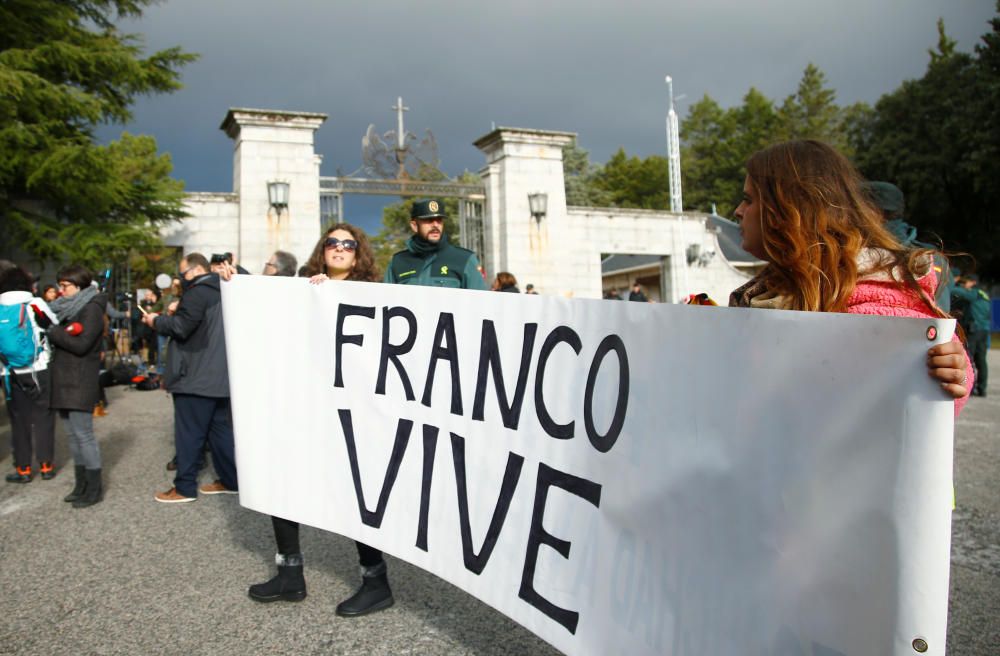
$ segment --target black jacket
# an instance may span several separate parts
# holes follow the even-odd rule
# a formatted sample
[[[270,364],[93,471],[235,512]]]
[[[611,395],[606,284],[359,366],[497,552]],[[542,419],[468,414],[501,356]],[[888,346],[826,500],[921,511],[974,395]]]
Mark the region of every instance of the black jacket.
[[[66,324],[52,326],[47,334],[53,347],[52,360],[49,366],[51,374],[51,387],[50,408],[62,409],[92,412],[100,397],[100,390],[98,378],[100,369],[100,354],[105,326],[104,315],[107,299],[104,294],[97,294],[82,308],[77,316],[68,320]],[[79,335],[69,335],[66,330],[67,323],[80,322],[83,328]]]
[[[155,332],[172,338],[168,351],[166,372],[164,378],[167,390],[173,393],[186,394],[218,398],[229,397],[228,370],[222,313],[220,283],[217,274],[206,274],[194,279],[192,286],[185,291],[174,316],[160,315],[155,320]]]

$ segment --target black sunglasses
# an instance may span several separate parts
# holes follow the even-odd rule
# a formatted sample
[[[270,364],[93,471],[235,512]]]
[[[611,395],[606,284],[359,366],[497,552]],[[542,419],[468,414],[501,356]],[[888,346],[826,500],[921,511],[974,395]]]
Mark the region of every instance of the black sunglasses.
[[[340,245],[345,252],[354,252],[358,246],[358,242],[353,239],[347,239],[341,240],[334,237],[327,237],[324,243],[325,249],[332,249]]]

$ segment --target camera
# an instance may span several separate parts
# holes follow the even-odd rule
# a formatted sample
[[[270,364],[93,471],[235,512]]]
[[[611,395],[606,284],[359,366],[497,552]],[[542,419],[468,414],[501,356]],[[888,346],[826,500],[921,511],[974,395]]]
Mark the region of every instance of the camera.
[[[219,254],[212,254],[210,260],[210,264],[219,264],[223,263],[232,264],[232,253],[230,252]]]

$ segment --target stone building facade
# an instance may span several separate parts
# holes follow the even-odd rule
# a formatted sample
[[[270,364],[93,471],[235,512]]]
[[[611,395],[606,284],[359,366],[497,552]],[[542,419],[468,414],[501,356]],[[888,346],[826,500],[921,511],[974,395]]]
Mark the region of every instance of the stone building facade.
[[[706,291],[714,298],[724,300],[732,289],[746,281],[759,264],[728,242],[715,217],[706,214],[566,206],[562,151],[575,137],[574,133],[499,127],[473,142],[487,159],[481,173],[485,203],[480,225],[462,242],[477,251],[490,280],[499,270],[514,273],[522,287],[531,282],[540,293],[599,299],[606,286],[602,264],[610,254],[650,257],[658,272],[657,299],[673,303],[690,293]],[[188,251],[221,252],[234,249],[238,260],[252,272],[259,272],[264,261],[276,249],[288,250],[304,263],[321,230],[319,158],[314,149],[314,134],[326,118],[324,114],[267,110],[231,109],[220,127],[234,140],[234,190],[226,193],[191,193],[185,205],[190,217],[164,231],[165,242]],[[267,182],[286,181],[290,190],[289,206],[279,213],[268,204]],[[532,215],[528,196],[540,193],[548,198],[545,215]]]

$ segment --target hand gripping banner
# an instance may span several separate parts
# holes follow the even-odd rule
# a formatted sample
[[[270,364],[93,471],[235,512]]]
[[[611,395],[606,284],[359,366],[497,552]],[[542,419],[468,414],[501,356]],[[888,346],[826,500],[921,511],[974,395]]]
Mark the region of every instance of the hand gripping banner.
[[[761,654],[821,656],[944,654],[948,590],[953,406],[925,372],[925,349],[950,337],[954,322],[779,311],[583,300],[346,282],[311,285],[304,279],[238,276],[222,288],[242,505],[360,540],[438,575],[499,610],[567,654]]]

